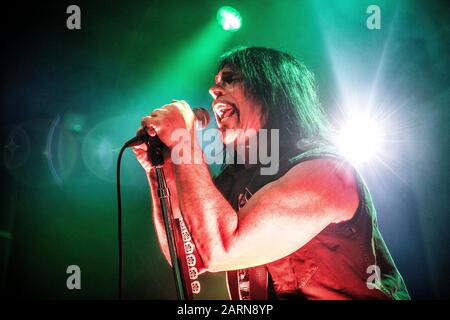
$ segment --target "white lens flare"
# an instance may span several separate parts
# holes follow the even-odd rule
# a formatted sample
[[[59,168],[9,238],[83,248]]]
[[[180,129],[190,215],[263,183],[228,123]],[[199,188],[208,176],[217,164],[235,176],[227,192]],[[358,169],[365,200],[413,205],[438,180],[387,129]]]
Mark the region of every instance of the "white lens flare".
[[[371,117],[368,115],[352,115],[348,120],[343,123],[335,139],[335,144],[343,155],[350,161],[355,164],[363,164],[380,155],[383,145],[384,133],[383,126],[375,117]]]

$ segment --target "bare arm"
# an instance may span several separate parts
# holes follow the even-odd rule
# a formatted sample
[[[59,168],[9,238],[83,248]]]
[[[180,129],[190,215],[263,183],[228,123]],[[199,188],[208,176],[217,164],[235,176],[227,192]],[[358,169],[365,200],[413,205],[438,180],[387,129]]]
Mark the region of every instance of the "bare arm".
[[[320,159],[299,163],[282,177],[260,189],[239,212],[239,216],[224,198],[214,185],[207,166],[202,159],[202,150],[195,136],[194,115],[186,101],[176,101],[152,112],[150,116],[144,117],[141,123],[147,130],[153,129],[169,149],[187,142],[194,149],[182,155],[189,158],[190,154],[201,156],[193,164],[180,163],[174,165],[174,174],[178,196],[178,203],[187,226],[196,242],[197,248],[207,270],[214,271],[231,270],[264,264],[277,260],[293,252],[305,244],[331,223],[346,220],[353,216],[359,201],[354,179],[350,169],[340,162]],[[185,129],[186,134],[182,135],[182,141],[172,140],[171,135],[175,129]]]
[[[171,265],[170,254],[165,226],[157,190],[158,186],[156,176],[156,169],[148,164],[146,146],[143,145],[133,148],[138,160],[144,168],[146,172],[147,178],[150,188],[150,194],[152,205],[152,217],[156,234],[160,248],[167,262]],[[165,157],[164,171],[168,187],[171,193],[171,201],[173,216],[174,218],[178,218],[182,217],[178,203],[177,191],[174,176],[174,171],[173,164],[168,154]],[[200,274],[205,271],[199,260],[197,267]],[[180,230],[175,229],[175,233]]]
[[[185,164],[175,165],[175,176],[182,213],[197,243],[197,247],[208,271],[216,271],[232,270],[269,263],[288,255],[304,245],[326,227],[330,223],[346,220],[353,216],[359,201],[354,180],[349,169],[337,161],[325,160],[314,160],[301,163],[290,170],[281,178],[265,186],[254,195],[238,215],[215,187],[206,164]],[[197,142],[193,142],[195,148],[200,148]]]

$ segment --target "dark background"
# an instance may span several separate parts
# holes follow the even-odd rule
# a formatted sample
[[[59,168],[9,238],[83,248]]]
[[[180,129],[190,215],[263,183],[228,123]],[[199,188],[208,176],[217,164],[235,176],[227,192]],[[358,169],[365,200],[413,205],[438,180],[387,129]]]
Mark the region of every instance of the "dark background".
[[[449,239],[449,160],[449,9],[446,1],[307,0],[301,1],[201,1],[66,1],[21,3],[14,6],[1,5],[1,60],[2,80],[0,138],[2,156],[0,164],[1,191],[0,242],[2,295],[14,298],[91,299],[111,299],[116,297],[117,264],[115,170],[117,152],[124,141],[133,136],[142,116],[173,99],[185,99],[193,106],[211,104],[207,89],[212,82],[217,57],[224,51],[237,45],[269,46],[286,51],[303,60],[316,75],[320,88],[321,101],[336,124],[346,109],[364,109],[367,102],[388,119],[391,136],[380,159],[361,168],[375,201],[380,228],[413,299],[448,299]],[[174,299],[176,295],[170,269],[159,251],[150,216],[150,203],[145,175],[129,150],[122,163],[125,257],[125,296],[130,299]],[[220,5],[232,5],[242,13],[243,27],[238,33],[226,33],[217,26],[215,15]],[[203,276],[203,291],[197,298],[218,299],[227,298],[223,274]],[[366,7],[376,3],[382,11],[382,30],[367,30]],[[81,267],[82,290],[66,289],[66,267],[74,264]],[[81,7],[82,30],[68,30],[66,9],[72,3]]]

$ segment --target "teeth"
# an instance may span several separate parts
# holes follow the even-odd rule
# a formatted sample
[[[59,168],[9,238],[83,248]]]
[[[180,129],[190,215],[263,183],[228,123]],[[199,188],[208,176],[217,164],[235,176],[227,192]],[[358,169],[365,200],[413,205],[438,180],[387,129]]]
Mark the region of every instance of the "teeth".
[[[233,107],[229,105],[224,103],[220,103],[216,105],[216,108],[218,111],[222,111],[226,109],[232,108]]]
[[[235,110],[234,111],[234,107],[226,103],[220,102],[215,105],[214,104],[214,109],[215,109],[220,118],[224,118],[224,116],[229,116],[233,114]]]
[[[226,109],[228,110],[224,110],[221,115],[222,118],[231,116],[234,112],[234,109]]]

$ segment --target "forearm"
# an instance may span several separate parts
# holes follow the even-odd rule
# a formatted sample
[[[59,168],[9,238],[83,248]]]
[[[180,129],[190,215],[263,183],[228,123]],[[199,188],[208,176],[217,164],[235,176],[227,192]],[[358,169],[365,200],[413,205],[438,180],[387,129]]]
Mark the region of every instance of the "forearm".
[[[205,270],[200,256],[197,249],[193,246],[193,251],[186,252],[184,246],[182,232],[179,220],[182,216],[178,204],[177,190],[173,176],[173,167],[169,164],[165,169],[166,177],[166,181],[170,191],[171,198],[170,198],[172,213],[174,219],[173,228],[175,244],[178,250],[178,254],[180,259],[184,260],[188,254],[192,253],[196,258],[195,266],[199,273],[203,273]],[[152,175],[148,177],[151,191],[152,207],[152,213],[154,225],[160,247],[162,252],[168,263],[172,266],[167,236],[163,214],[161,208],[157,190],[158,186],[154,169],[151,170]],[[196,241],[191,240],[193,244]]]
[[[202,158],[199,164],[179,164],[174,166],[175,170],[175,178],[181,211],[193,237],[196,241],[197,248],[208,271],[217,271],[216,266],[226,259],[230,243],[233,239],[237,226],[238,221],[236,213],[215,186],[210,174],[208,167]],[[202,154],[198,142],[194,138],[193,149],[194,154]]]
[[[169,250],[167,237],[165,229],[165,226],[160,205],[160,201],[157,192],[157,182],[155,176],[155,172],[153,168],[152,170],[147,176],[150,187],[150,193],[152,205],[152,215],[154,226],[158,241],[160,247],[167,262],[171,265],[170,253]]]

